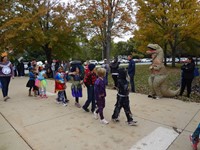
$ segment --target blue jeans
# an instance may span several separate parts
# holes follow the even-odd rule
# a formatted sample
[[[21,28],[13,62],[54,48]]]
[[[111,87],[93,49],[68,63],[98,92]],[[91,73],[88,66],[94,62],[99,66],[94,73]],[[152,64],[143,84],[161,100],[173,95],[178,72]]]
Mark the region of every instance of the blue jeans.
[[[87,109],[91,102],[92,104],[91,111],[93,112],[95,110],[96,106],[95,102],[94,89],[94,85],[89,85],[91,86],[87,86],[87,96],[88,96],[87,100],[83,106],[84,109]]]
[[[66,104],[66,101],[64,93],[65,95],[65,91],[59,91],[58,94],[58,102],[62,101],[63,104]]]
[[[192,137],[195,141],[199,139],[200,131],[200,122],[198,126],[192,135]]]
[[[0,80],[2,85],[2,89],[3,97],[6,97],[8,94],[8,89],[10,81],[10,77],[11,79],[10,75],[9,77],[0,77]]]

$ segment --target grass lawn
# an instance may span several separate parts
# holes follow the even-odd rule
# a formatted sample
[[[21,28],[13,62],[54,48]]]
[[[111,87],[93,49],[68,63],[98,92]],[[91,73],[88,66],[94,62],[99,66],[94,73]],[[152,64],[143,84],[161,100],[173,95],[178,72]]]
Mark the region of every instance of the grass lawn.
[[[148,78],[150,74],[149,71],[149,65],[136,65],[135,83],[136,92],[139,93],[146,94],[150,93],[149,92]],[[169,88],[173,89],[177,89],[180,88],[181,73],[181,69],[180,68],[181,64],[177,64],[177,67],[173,68],[168,66],[169,67],[166,67],[168,74],[168,76],[166,80],[166,84],[167,84]],[[183,96],[178,96],[174,98],[184,101],[189,101],[196,102],[200,103],[200,92],[195,92],[193,89],[191,96],[191,98],[187,98],[186,95],[186,88]],[[114,84],[110,73],[109,75],[109,80],[108,78],[109,83],[108,84],[108,88],[112,88]],[[197,77],[197,78],[193,80],[193,86],[196,85],[200,86],[200,77]],[[198,66],[199,67],[200,69],[200,66]]]

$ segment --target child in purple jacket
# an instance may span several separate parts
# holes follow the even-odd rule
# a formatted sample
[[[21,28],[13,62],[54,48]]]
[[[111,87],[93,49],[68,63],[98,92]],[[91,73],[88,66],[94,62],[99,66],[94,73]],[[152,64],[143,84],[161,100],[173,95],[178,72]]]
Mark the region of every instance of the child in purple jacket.
[[[103,110],[105,106],[105,104],[106,90],[105,85],[104,78],[106,74],[106,70],[103,68],[98,68],[97,71],[97,75],[98,77],[96,81],[95,80],[94,89],[95,97],[97,104],[98,109],[95,111],[94,112],[94,118],[97,119],[98,119],[98,113],[100,117],[100,123],[105,124],[106,124],[110,123],[106,120],[105,119],[103,114]]]

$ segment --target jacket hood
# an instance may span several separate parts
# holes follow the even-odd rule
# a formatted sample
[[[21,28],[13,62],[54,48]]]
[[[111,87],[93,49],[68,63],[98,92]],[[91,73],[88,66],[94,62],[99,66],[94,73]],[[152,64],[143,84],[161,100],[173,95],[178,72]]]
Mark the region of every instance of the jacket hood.
[[[121,79],[126,79],[127,75],[127,72],[125,68],[119,68],[118,71],[118,78]]]

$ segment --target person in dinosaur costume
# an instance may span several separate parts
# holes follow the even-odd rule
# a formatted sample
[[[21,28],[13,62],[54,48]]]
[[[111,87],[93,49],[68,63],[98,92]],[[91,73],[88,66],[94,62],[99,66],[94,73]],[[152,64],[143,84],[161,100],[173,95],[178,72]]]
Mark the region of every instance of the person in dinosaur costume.
[[[167,77],[167,72],[165,67],[163,63],[164,56],[163,49],[157,44],[148,44],[147,47],[148,47],[147,54],[151,54],[152,58],[152,63],[149,69],[151,73],[150,77],[149,77],[148,81],[151,91],[151,93],[147,96],[151,98],[158,99],[164,97],[173,97],[179,94],[180,89],[179,89],[175,91],[171,90],[166,86],[165,81]]]

